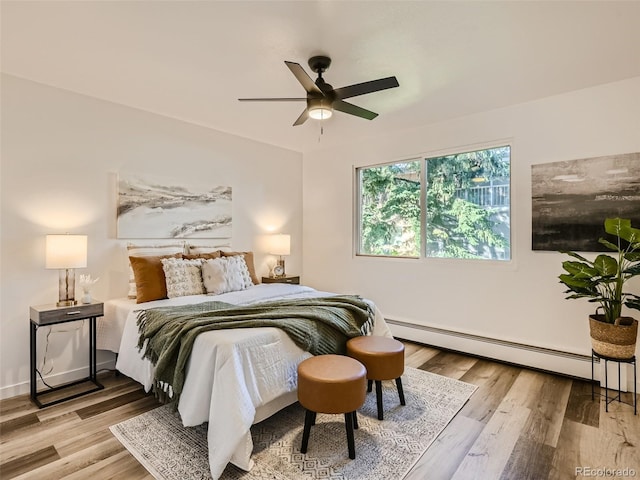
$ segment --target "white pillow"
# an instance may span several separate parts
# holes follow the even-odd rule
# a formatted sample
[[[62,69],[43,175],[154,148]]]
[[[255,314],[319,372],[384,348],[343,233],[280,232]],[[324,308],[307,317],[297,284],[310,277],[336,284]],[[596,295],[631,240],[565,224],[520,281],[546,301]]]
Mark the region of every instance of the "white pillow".
[[[202,264],[202,276],[205,289],[207,294],[216,295],[228,292],[243,290],[249,286],[253,285],[246,263],[243,256],[231,256],[212,259],[207,259]]]
[[[230,261],[237,263],[238,268],[239,268],[242,279],[243,286],[242,289],[244,289],[254,285],[248,266],[246,262],[246,257],[243,255],[236,255],[238,256],[224,257],[230,259]]]
[[[184,242],[178,242],[174,243],[161,245],[138,245],[131,243],[127,243],[127,257],[159,256],[168,255],[180,254],[184,253],[185,246]],[[133,269],[132,268],[129,261],[129,281],[128,298],[136,299],[137,295],[136,288],[136,283]]]
[[[167,258],[161,260],[166,279],[167,294],[168,298],[173,298],[182,296],[204,294],[205,290],[202,278],[202,273],[201,269],[202,259],[189,260],[185,259]]]
[[[202,264],[202,271],[203,283],[207,294],[216,295],[230,291],[227,283],[226,274],[228,260],[224,257],[213,259],[207,259]]]
[[[251,280],[246,262],[243,256],[239,255],[237,256],[223,257],[227,259],[227,275],[229,284],[231,291],[244,290],[249,286],[253,285]]]

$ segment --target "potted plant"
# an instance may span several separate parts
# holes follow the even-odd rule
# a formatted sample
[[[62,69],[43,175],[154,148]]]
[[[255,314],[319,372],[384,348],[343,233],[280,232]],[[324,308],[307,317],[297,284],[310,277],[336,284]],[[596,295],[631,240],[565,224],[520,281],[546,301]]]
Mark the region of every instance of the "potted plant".
[[[604,221],[605,232],[615,237],[614,243],[600,237],[599,242],[614,251],[613,255],[599,254],[593,262],[574,252],[562,251],[580,261],[566,260],[562,265],[566,272],[559,276],[560,282],[569,288],[563,293],[568,293],[567,299],[588,298],[590,302],[599,303],[595,314],[589,316],[591,338],[593,351],[602,356],[619,359],[629,359],[635,355],[638,325],[638,321],[631,317],[621,315],[623,306],[632,309],[640,310],[640,296],[624,291],[626,281],[640,274],[640,229],[632,228],[630,219],[609,218]]]

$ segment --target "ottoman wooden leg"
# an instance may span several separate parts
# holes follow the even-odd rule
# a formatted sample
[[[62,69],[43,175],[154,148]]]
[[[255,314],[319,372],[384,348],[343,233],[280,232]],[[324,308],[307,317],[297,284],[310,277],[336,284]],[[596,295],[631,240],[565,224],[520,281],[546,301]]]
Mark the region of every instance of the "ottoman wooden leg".
[[[402,377],[399,377],[395,380],[400,400],[400,404],[404,406],[405,405],[406,405],[401,378]]]
[[[383,406],[382,387],[382,383],[379,379],[375,381],[376,387],[376,394],[377,404],[378,418],[379,420],[383,420]]]
[[[355,444],[354,440],[353,419],[353,412],[349,412],[344,414],[346,429],[348,445],[349,459],[355,459]]]
[[[373,381],[372,380],[368,380],[367,385],[367,391],[368,393],[372,391],[372,385]]]
[[[301,450],[300,450],[303,454],[307,452],[308,443],[310,434],[310,430],[313,423],[315,417],[315,413],[307,409],[305,415],[305,421],[303,433],[302,443]]]
[[[357,417],[357,413],[355,410],[353,413],[352,411],[353,419],[353,426],[355,430],[359,429],[359,427]]]

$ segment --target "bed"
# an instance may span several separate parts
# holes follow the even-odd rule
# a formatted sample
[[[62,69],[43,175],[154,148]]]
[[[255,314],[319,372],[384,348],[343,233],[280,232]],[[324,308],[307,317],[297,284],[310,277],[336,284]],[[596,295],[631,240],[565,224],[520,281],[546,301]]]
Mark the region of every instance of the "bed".
[[[244,470],[252,469],[251,455],[253,448],[250,427],[296,401],[297,365],[311,354],[300,349],[282,329],[270,327],[219,330],[203,333],[196,338],[187,366],[186,377],[178,407],[184,427],[189,427],[208,422],[208,445],[211,473],[214,479],[219,477],[229,462]],[[138,348],[137,310],[166,306],[184,305],[217,300],[236,305],[247,305],[270,300],[324,297],[336,294],[314,290],[310,287],[288,284],[259,284],[243,290],[216,295],[191,295],[136,304],[134,299],[116,299],[105,302],[105,316],[98,322],[98,348],[118,353],[116,369],[139,382],[149,391],[153,383],[154,368],[149,360],[143,358]],[[371,303],[375,314],[372,334],[391,337],[391,333],[378,309]]]

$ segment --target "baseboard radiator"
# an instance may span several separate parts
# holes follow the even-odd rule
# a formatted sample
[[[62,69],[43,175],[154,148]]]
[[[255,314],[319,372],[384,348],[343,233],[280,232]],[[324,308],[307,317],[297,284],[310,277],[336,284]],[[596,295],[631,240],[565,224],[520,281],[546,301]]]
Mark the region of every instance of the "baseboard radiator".
[[[425,345],[459,352],[512,364],[582,379],[591,380],[592,369],[592,360],[591,355],[586,355],[512,341],[425,325],[412,323],[391,318],[385,318],[394,336],[403,339],[420,343]],[[621,390],[633,390],[633,370],[631,365],[623,364],[621,370]],[[617,363],[610,361],[608,366],[609,376],[609,388],[617,388]],[[594,377],[596,381],[604,377],[604,364],[597,357],[594,361]]]

